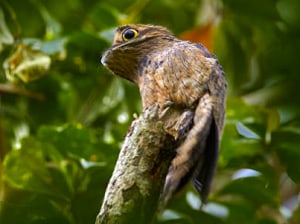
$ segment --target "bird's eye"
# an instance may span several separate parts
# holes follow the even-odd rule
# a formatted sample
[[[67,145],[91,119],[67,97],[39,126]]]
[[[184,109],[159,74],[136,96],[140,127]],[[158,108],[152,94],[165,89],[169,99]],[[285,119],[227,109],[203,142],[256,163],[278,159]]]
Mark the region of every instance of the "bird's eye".
[[[128,29],[126,30],[125,30],[122,36],[123,41],[128,41],[134,38],[138,35],[138,31],[134,29]]]

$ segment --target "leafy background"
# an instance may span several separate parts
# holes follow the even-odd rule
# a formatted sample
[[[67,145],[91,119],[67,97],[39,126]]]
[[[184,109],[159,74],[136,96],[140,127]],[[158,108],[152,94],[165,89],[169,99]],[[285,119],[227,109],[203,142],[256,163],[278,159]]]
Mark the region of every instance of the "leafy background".
[[[111,45],[114,27],[126,23],[150,23],[164,25],[183,38],[202,42],[217,55],[226,73],[228,83],[227,116],[218,168],[208,204],[200,211],[200,201],[194,190],[190,186],[175,197],[165,211],[158,215],[156,223],[267,223],[300,223],[300,102],[297,90],[300,82],[299,66],[300,38],[300,2],[296,0],[255,0],[251,1],[235,0],[177,0],[125,0],[121,1],[93,0],[84,1],[76,0],[57,1],[35,0],[14,1],[2,0],[0,4],[0,64],[0,133],[0,160],[1,164],[0,207],[0,223],[85,223],[94,223],[108,181],[113,169],[122,141],[135,113],[141,113],[141,105],[137,87],[108,73],[100,63],[101,53]],[[47,70],[47,60],[50,56],[52,66]]]

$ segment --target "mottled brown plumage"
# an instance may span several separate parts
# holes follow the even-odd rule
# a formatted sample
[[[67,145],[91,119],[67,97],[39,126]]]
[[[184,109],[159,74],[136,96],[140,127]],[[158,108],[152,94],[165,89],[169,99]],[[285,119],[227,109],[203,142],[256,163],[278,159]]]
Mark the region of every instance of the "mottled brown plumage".
[[[164,124],[165,130],[177,140],[176,155],[169,170],[164,187],[163,197],[166,202],[191,179],[204,202],[208,194],[211,182],[215,171],[219,148],[219,137],[223,130],[225,111],[225,102],[226,84],[223,72],[215,56],[211,55],[205,47],[199,44],[177,39],[170,31],[163,27],[148,25],[125,25],[117,29],[112,47],[105,52],[101,60],[104,65],[115,74],[133,82],[139,86],[144,110],[158,104],[160,111],[160,116]]]

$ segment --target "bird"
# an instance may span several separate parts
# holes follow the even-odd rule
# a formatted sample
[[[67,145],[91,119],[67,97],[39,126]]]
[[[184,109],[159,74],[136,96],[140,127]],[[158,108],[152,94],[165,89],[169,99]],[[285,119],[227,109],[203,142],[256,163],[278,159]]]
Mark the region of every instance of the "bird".
[[[224,126],[226,93],[227,84],[224,72],[216,56],[212,54],[200,43],[196,43],[178,38],[168,29],[162,26],[141,24],[129,24],[120,26],[116,30],[112,46],[103,53],[101,63],[115,75],[135,83],[138,87],[140,92],[143,111],[155,106],[159,107],[159,115],[164,124],[164,130],[176,140],[175,156],[172,161],[167,174],[162,192],[162,200],[166,203],[189,182],[191,181],[200,195],[202,203],[206,203],[214,175],[216,170],[221,138]]]

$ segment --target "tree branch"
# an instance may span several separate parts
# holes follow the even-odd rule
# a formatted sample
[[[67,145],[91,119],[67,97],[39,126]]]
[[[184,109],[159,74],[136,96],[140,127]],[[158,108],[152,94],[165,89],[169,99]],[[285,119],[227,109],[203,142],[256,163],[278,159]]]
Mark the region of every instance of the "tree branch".
[[[39,100],[44,100],[45,96],[39,93],[33,92],[19,88],[18,86],[9,84],[0,84],[0,93],[6,93],[15,94],[19,95],[33,98]]]
[[[102,206],[96,220],[96,224],[135,223],[151,223],[156,214],[159,203],[159,197],[162,190],[167,173],[172,159],[174,155],[174,139],[164,131],[163,122],[158,120],[158,107],[153,108],[145,111],[138,119],[133,122],[124,142],[112,176],[107,187]]]

